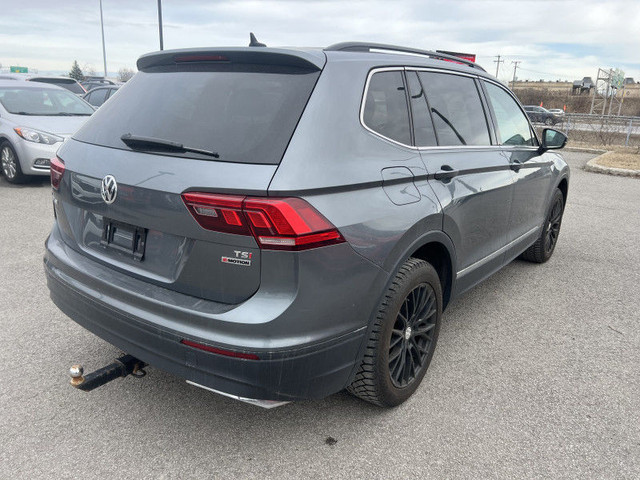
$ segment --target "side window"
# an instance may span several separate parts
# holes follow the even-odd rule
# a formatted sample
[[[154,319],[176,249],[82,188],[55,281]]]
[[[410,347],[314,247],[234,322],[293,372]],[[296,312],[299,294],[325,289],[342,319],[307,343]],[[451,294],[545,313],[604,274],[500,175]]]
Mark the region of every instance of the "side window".
[[[108,89],[99,89],[91,93],[87,99],[87,100],[91,105],[96,106],[100,106],[104,103],[106,95],[107,95],[108,91]]]
[[[409,117],[402,72],[398,71],[375,72],[370,79],[363,114],[363,122],[369,128],[383,136],[406,145],[411,145]]]
[[[526,117],[522,112],[514,99],[506,92],[501,88],[491,83],[484,82],[491,105],[495,114],[499,135],[500,143],[504,145],[526,145],[530,146],[535,145],[532,133]]]
[[[433,121],[437,134],[439,145],[444,146],[469,145],[491,145],[487,122],[477,88],[472,78],[458,75],[427,72],[419,72],[420,80],[427,94],[427,98],[432,114]]]
[[[416,72],[408,71],[406,75],[410,95],[411,109],[413,122],[415,141],[415,146],[433,146],[437,145],[435,134],[424,91],[420,83]]]

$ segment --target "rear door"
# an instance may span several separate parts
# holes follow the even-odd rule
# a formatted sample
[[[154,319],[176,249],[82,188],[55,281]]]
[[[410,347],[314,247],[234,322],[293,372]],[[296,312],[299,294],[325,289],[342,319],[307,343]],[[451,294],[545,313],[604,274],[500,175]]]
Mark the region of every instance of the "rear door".
[[[517,251],[520,244],[529,244],[531,238],[536,237],[544,218],[548,192],[552,176],[553,163],[540,153],[537,139],[527,117],[513,96],[503,86],[487,81],[482,81],[484,86],[494,119],[501,151],[509,163],[514,181],[514,194],[509,219],[509,229],[508,238]]]
[[[141,71],[123,87],[114,99],[105,103],[59,152],[70,178],[68,189],[61,189],[56,209],[58,224],[68,245],[95,260],[121,272],[199,298],[234,304],[249,298],[259,288],[261,275],[261,253],[252,235],[239,232],[237,212],[244,196],[264,196],[320,73],[319,68],[233,62],[232,53],[223,64],[198,63],[159,65]],[[164,140],[216,154],[166,150],[159,146],[131,147],[120,138],[127,134]],[[187,207],[181,195],[190,192],[227,194],[221,201],[230,203],[223,208]],[[224,225],[222,229],[204,229],[188,209],[200,210],[202,216],[215,217]],[[114,198],[105,198],[102,191],[104,182],[118,185]]]
[[[426,93],[427,111],[435,128],[438,146],[422,148],[421,154],[429,174],[435,177],[430,183],[443,209],[443,229],[452,239],[456,247],[458,284],[458,292],[465,290],[495,271],[502,265],[504,248],[506,244],[513,180],[507,160],[493,143],[493,132],[481,98],[476,79],[472,76],[438,71],[418,71],[419,82]]]

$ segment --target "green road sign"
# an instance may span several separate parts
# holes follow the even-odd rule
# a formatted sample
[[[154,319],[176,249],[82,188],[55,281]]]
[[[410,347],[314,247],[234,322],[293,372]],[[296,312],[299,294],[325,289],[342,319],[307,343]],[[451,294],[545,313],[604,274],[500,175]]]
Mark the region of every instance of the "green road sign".
[[[13,73],[28,73],[28,67],[12,66],[10,66],[10,72]]]

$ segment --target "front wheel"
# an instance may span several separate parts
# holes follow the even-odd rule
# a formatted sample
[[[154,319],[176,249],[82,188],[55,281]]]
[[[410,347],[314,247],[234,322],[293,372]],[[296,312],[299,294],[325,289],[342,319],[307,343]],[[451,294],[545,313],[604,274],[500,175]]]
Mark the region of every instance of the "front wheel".
[[[5,141],[4,143],[0,144],[0,163],[2,172],[9,183],[24,183],[25,177],[21,169],[19,160],[15,151],[9,143]]]
[[[552,255],[556,246],[560,231],[562,221],[564,206],[564,196],[560,190],[556,188],[547,215],[545,219],[545,223],[539,236],[535,243],[519,256],[525,260],[537,263],[545,263]]]
[[[549,117],[547,118],[546,118],[544,122],[546,124],[544,125],[550,126],[554,124],[553,119]]]
[[[385,407],[393,407],[407,400],[419,386],[431,361],[435,348],[440,327],[442,312],[442,289],[438,275],[432,265],[425,261],[415,258],[409,258],[401,267],[383,298],[368,340],[364,357],[353,382],[347,389],[352,394],[366,401]]]

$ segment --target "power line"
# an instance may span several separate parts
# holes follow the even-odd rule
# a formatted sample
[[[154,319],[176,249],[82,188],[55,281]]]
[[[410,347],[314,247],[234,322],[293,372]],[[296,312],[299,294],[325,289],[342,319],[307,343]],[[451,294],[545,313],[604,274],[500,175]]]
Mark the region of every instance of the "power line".
[[[496,69],[496,73],[495,75],[497,79],[499,73],[500,63],[504,63],[504,60],[501,60],[501,55],[497,55],[494,57],[498,59],[492,62],[497,64]]]

